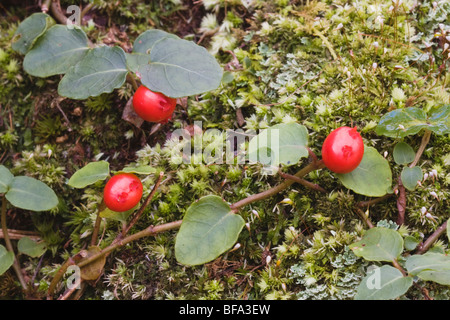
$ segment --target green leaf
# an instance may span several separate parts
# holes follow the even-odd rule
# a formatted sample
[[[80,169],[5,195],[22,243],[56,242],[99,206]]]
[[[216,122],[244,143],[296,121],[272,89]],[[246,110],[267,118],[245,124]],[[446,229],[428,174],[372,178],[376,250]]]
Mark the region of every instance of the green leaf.
[[[43,254],[44,254],[47,249],[45,242],[37,242],[33,240],[28,237],[22,237],[18,242],[18,251],[31,257],[39,257]]]
[[[407,258],[405,265],[407,271],[413,275],[417,276],[423,280],[428,281],[433,281],[443,285],[450,285],[450,257],[444,254],[428,252],[422,255],[413,255]]]
[[[13,252],[9,252],[3,245],[0,245],[0,275],[1,275],[7,271],[12,265],[14,262],[14,256]]]
[[[76,171],[68,181],[68,185],[75,188],[83,188],[89,185],[93,184],[98,181],[105,180],[109,176],[110,172],[109,163],[106,161],[99,161],[97,162],[92,162],[88,164],[82,168]]]
[[[42,13],[34,13],[21,22],[13,36],[13,41],[11,45],[12,49],[24,55],[29,51],[37,39],[51,26],[56,23],[48,14]]]
[[[290,123],[286,124],[278,124],[262,131],[256,136],[251,139],[248,148],[249,159],[251,163],[256,161],[266,165],[277,166],[280,164],[289,165],[296,165],[302,157],[308,157],[308,152],[307,148],[308,140],[308,134],[307,130],[304,126],[297,123]]]
[[[378,152],[375,148],[365,146],[364,155],[362,160],[358,167],[350,173],[342,174],[336,174],[336,175],[345,187],[350,189],[359,194],[376,197],[385,195],[388,191],[392,184],[392,173],[388,161],[382,156]]]
[[[360,284],[357,290],[357,294],[355,296],[355,300],[385,300],[394,299],[406,293],[413,283],[412,277],[406,277],[397,269],[389,265],[385,265],[379,268],[377,267],[372,270],[372,272],[365,277]]]
[[[381,227],[375,227],[366,231],[361,240],[350,245],[350,249],[358,256],[370,261],[387,261],[391,262],[399,256],[403,250],[403,239],[397,231]]]
[[[415,153],[412,147],[408,144],[404,142],[400,142],[395,145],[393,152],[394,161],[399,165],[411,163],[414,159],[415,157]]]
[[[450,134],[450,104],[432,108],[428,113],[428,117],[427,122],[428,126],[427,129],[431,130],[436,134],[441,135]]]
[[[221,254],[232,247],[237,240],[240,233],[245,223],[242,217],[232,212],[229,205],[221,198],[217,196],[211,195],[200,199],[189,207],[186,212],[183,221],[176,237],[175,250],[175,255],[178,262],[187,265],[197,265],[205,263],[215,259]]]
[[[416,186],[418,181],[422,180],[423,176],[422,170],[420,167],[416,166],[411,168],[409,167],[404,167],[402,170],[401,175],[401,179],[403,184],[408,190],[412,191],[414,190]]]
[[[406,236],[404,239],[404,245],[406,250],[410,251],[414,250],[421,241],[421,240],[416,238],[412,236]]]
[[[222,79],[223,71],[214,57],[205,48],[198,45],[191,41],[181,39],[167,38],[162,38],[154,44],[150,53],[150,64],[138,67],[142,83],[151,90],[156,92],[160,92],[169,97],[177,98],[199,94],[216,89],[220,84]]]
[[[156,171],[156,168],[148,165],[141,165],[143,166],[131,167],[126,167],[121,170],[123,172],[127,173],[146,174],[146,175],[157,172]]]
[[[2,165],[0,165],[0,193],[5,193],[7,192],[12,181],[14,177],[12,173],[6,167]]]
[[[431,109],[428,114],[422,109],[416,107],[412,107],[394,110],[384,115],[379,122],[376,129],[377,134],[395,138],[402,138],[406,136],[416,134],[423,129],[428,129],[439,135],[448,134],[450,131],[450,105],[445,105]]]
[[[53,190],[44,183],[31,177],[23,176],[15,176],[11,183],[9,190],[5,195],[7,200],[16,207],[33,211],[46,211],[52,209],[58,205],[58,199]]]
[[[68,71],[60,82],[58,88],[58,93],[63,96],[73,99],[86,99],[90,97],[98,96],[103,93],[110,93],[115,89],[121,87],[124,83],[128,72],[124,50],[119,47],[112,47],[102,46],[90,50],[79,63],[72,67]]]
[[[133,52],[145,54],[149,54],[154,45],[159,41],[166,38],[179,39],[179,37],[175,35],[161,30],[156,29],[152,29],[144,32],[138,36],[134,42],[133,47]]]
[[[85,56],[89,49],[87,36],[81,29],[75,28],[70,29],[64,25],[54,25],[45,32],[36,42],[31,50],[25,56],[23,64],[24,70],[31,75],[39,77],[47,77],[58,74],[64,74],[73,66],[81,60]]]

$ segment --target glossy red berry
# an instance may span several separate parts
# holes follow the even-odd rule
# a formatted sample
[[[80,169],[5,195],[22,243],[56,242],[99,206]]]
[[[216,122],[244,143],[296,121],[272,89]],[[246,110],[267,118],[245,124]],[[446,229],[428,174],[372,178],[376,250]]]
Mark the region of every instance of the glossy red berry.
[[[356,127],[352,128],[344,126],[333,130],[326,138],[322,146],[322,159],[326,167],[330,170],[336,173],[348,173],[357,168],[363,158],[364,150],[364,145],[363,140]]]
[[[111,210],[117,212],[122,212],[127,211],[135,207],[140,201],[142,197],[143,191],[143,186],[140,180],[136,175],[129,173],[119,173],[111,178],[106,184],[104,190],[104,202],[107,207]]]
[[[171,118],[176,106],[176,99],[168,97],[163,94],[158,92],[154,92],[150,90],[145,86],[141,85],[136,91],[133,97],[133,106],[136,113],[139,116],[143,119],[150,122],[165,123]]]

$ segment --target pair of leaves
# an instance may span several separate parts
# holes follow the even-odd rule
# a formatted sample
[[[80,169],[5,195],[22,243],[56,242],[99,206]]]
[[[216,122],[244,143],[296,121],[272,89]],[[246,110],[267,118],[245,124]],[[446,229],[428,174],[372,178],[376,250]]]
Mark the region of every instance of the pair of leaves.
[[[408,190],[413,191],[417,185],[418,180],[419,182],[423,177],[423,173],[421,168],[417,166],[411,167],[405,166],[402,170],[401,175],[401,179],[403,184]],[[410,145],[405,142],[400,142],[395,145],[393,152],[394,161],[400,165],[406,165],[412,162],[415,157],[415,153],[413,149]]]
[[[26,176],[15,176],[4,166],[0,164],[0,193],[4,193],[7,200],[14,206],[22,209],[34,211],[46,211],[52,209],[58,205],[58,199],[53,190],[44,183],[36,179]]]
[[[376,134],[383,135],[394,138],[403,138],[409,135],[414,135],[418,133],[423,129],[427,129],[438,135],[450,134],[450,106],[449,104],[433,108],[427,113],[422,109],[415,107],[403,108],[394,110],[384,115],[380,120],[376,128]]]
[[[366,300],[373,299],[393,299],[405,294],[413,282],[413,277],[416,276],[425,281],[433,281],[445,285],[450,285],[450,257],[442,253],[428,252],[422,255],[417,254],[409,256],[406,260],[405,265],[408,275],[403,275],[401,271],[389,265],[385,265],[380,268],[376,267],[372,272],[367,274],[360,284],[355,299],[362,299]],[[350,247],[356,255],[364,258],[369,261],[380,261],[393,262],[397,260],[404,248],[404,241],[400,234],[395,230],[378,227],[370,229],[366,232],[361,240],[350,245]],[[449,220],[447,223],[447,235],[450,241],[450,233]]]
[[[393,299],[407,292],[413,281],[412,277],[406,277],[397,269],[389,265],[385,265],[381,267],[375,267],[370,274],[369,272],[359,285],[355,299],[360,300],[382,300]],[[400,234],[395,230],[379,227],[368,229],[361,240],[350,245],[350,249],[357,255],[369,261],[383,261],[392,262],[397,259],[403,250],[404,242]]]
[[[25,55],[23,67],[27,73],[39,77],[47,77],[60,74],[65,74],[58,87],[58,93],[62,96],[74,99],[82,99],[110,92],[124,84],[128,72],[134,72],[140,75],[143,84],[153,91],[161,92],[167,96],[175,98],[198,94],[217,88],[220,84],[223,72],[221,68],[213,56],[208,53],[206,49],[190,41],[181,39],[174,35],[158,30],[149,30],[140,35],[134,43],[134,50],[133,54],[126,54],[121,47],[101,46],[90,48],[88,39],[84,31],[74,26],[54,25],[53,21],[47,14],[33,14],[22,22],[17,29],[13,49]]]

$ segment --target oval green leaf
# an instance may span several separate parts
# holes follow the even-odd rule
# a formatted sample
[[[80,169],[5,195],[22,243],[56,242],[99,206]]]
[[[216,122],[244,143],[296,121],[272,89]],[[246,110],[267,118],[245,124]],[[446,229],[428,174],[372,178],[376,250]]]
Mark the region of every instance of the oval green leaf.
[[[110,172],[109,163],[106,161],[99,161],[97,162],[92,162],[88,164],[82,168],[76,171],[68,181],[68,185],[75,188],[83,188],[89,185],[93,184],[98,181],[105,180],[109,176]]]
[[[358,288],[355,296],[355,300],[387,300],[394,299],[406,293],[413,283],[412,277],[406,277],[397,269],[389,265],[385,265],[380,268],[376,267],[363,279]]]
[[[24,55],[29,51],[37,39],[51,26],[56,22],[47,14],[37,12],[39,13],[34,13],[21,22],[13,36],[13,41],[11,45],[12,49]]]
[[[110,93],[115,89],[121,87],[124,83],[128,72],[125,54],[123,50],[119,47],[110,47],[104,46],[95,48],[89,51],[80,62],[71,68],[69,70],[61,80],[58,87],[58,93],[62,96],[74,99],[86,99],[90,97],[98,96],[103,93]]]
[[[148,165],[141,165],[143,166],[131,167],[125,167],[120,171],[122,172],[129,173],[142,174],[146,174],[146,175],[157,172],[156,171],[156,168]]]
[[[245,223],[242,217],[232,212],[229,205],[220,197],[211,195],[203,197],[191,205],[187,210],[179,231],[176,237],[175,250],[175,255],[178,262],[187,265],[197,265],[206,263],[215,259],[224,252],[232,247],[237,240],[240,233]]]
[[[415,157],[415,153],[412,147],[408,144],[404,142],[400,142],[395,145],[393,152],[394,161],[399,165],[411,163],[414,159]]]
[[[399,256],[403,250],[404,241],[400,234],[394,230],[381,227],[375,227],[366,231],[361,240],[350,245],[350,249],[358,256],[370,261],[387,261],[391,262]]]
[[[71,29],[64,25],[54,25],[45,32],[42,36],[38,38],[31,50],[26,55],[23,64],[24,70],[31,75],[39,77],[48,77],[53,75],[66,73],[69,69],[80,61],[89,50],[87,36],[81,29],[75,28]]]
[[[7,271],[12,265],[14,262],[14,255],[13,253],[8,251],[3,245],[0,245],[0,275],[1,275]]]
[[[151,90],[156,92],[160,92],[169,97],[176,98],[184,97],[203,93],[217,88],[220,84],[222,79],[223,71],[214,57],[205,48],[198,45],[191,41],[181,39],[167,38],[163,38],[155,43],[150,53],[150,64],[144,65],[139,67],[139,71],[142,83]]]
[[[432,108],[428,113],[427,125],[428,125],[427,129],[428,129],[439,135],[450,134],[450,104],[441,106]]]
[[[27,210],[36,211],[46,211],[52,209],[58,205],[58,199],[53,190],[44,183],[36,179],[25,176],[15,176],[11,183],[8,192],[5,194],[6,198],[13,206]]]
[[[308,157],[309,154],[307,149],[308,141],[308,134],[307,130],[304,126],[297,123],[288,123],[286,124],[278,124],[262,131],[250,140],[248,148],[248,156],[250,162],[258,162],[265,165],[278,166],[279,164],[290,165],[296,165],[302,157]]]
[[[392,184],[392,173],[388,161],[382,156],[378,152],[375,148],[365,146],[364,155],[362,160],[358,167],[350,173],[342,174],[336,174],[344,186],[359,194],[376,197],[385,195]]]
[[[447,134],[450,133],[450,105],[445,105],[433,108],[427,113],[422,109],[415,107],[403,108],[394,110],[384,115],[380,120],[376,128],[377,134],[395,138],[402,138],[406,136],[416,134],[423,129],[428,129],[439,135]]]
[[[5,193],[7,192],[12,181],[14,177],[12,173],[6,167],[2,165],[0,165],[0,193]]]
[[[417,276],[423,280],[428,281],[433,281],[443,285],[450,285],[450,256],[438,253],[428,252],[422,255],[413,255],[409,257],[406,261],[405,266],[408,272],[412,274]]]
[[[133,44],[133,52],[145,54],[149,54],[154,45],[159,41],[166,38],[179,39],[179,37],[175,35],[161,30],[156,29],[152,29],[144,32],[137,37]]]
[[[28,237],[22,237],[18,242],[18,251],[31,257],[39,257],[43,254],[44,254],[47,249],[46,243],[44,242],[37,242],[33,240]]]
[[[422,180],[423,176],[422,170],[419,166],[415,166],[411,168],[409,167],[404,167],[402,170],[401,175],[401,179],[403,184],[408,190],[412,191],[414,190],[416,186],[418,181]]]

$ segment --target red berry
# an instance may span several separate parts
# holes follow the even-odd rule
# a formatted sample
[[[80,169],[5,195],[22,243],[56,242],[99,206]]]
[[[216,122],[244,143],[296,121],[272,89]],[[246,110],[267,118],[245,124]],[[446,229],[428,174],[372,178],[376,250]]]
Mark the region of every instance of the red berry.
[[[364,150],[364,145],[363,140],[356,127],[352,128],[344,126],[333,130],[326,138],[322,146],[322,159],[326,167],[330,170],[336,173],[348,173],[357,168],[363,158]]]
[[[133,208],[138,204],[142,197],[143,191],[143,186],[139,178],[133,174],[129,173],[119,173],[111,178],[106,184],[104,190],[104,202],[107,207],[111,210],[117,212],[122,212],[127,211]]]
[[[158,92],[154,92],[150,90],[145,86],[141,85],[136,91],[133,97],[133,106],[136,113],[143,119],[150,122],[165,123],[171,118],[176,106],[176,99],[168,97],[163,94]]]

